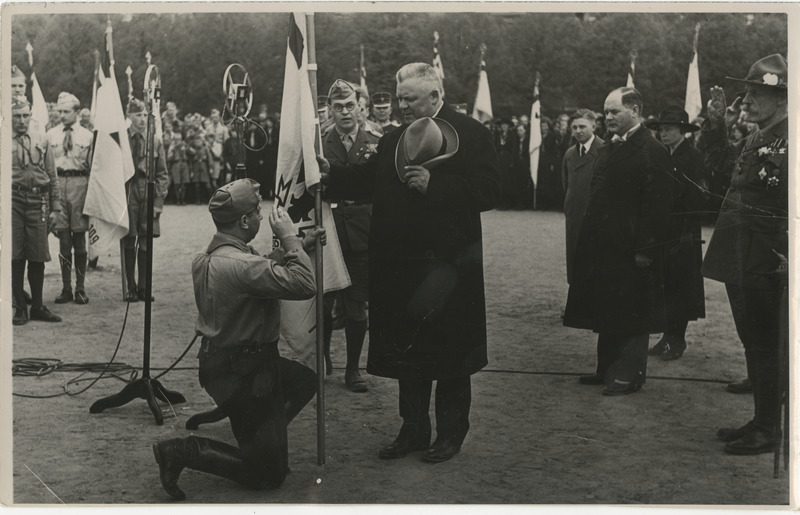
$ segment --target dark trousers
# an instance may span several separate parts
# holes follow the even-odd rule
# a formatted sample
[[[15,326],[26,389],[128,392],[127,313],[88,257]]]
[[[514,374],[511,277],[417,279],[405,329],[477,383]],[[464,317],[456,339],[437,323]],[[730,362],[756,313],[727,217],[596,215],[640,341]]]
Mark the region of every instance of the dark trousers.
[[[748,289],[726,283],[726,289],[738,335],[744,346],[748,375],[753,386],[755,415],[754,422],[761,428],[771,432],[775,430],[775,425],[780,407],[778,376],[778,354],[782,292]]]
[[[470,376],[437,380],[435,394],[436,440],[452,440],[462,444],[469,429],[469,414],[471,403],[471,380]],[[399,384],[399,407],[404,429],[417,436],[431,435],[431,423],[429,415],[429,408],[433,380],[408,380],[400,379]]]
[[[597,349],[597,369],[596,374],[605,378],[606,385],[618,380],[624,382],[636,382],[643,385],[646,379],[647,355],[649,338],[648,334],[620,336],[616,334],[602,332],[598,334]]]
[[[229,417],[233,434],[237,441],[238,448],[217,443],[216,449],[235,459],[228,461],[229,471],[226,476],[248,487],[262,489],[276,488],[283,483],[288,469],[288,450],[287,425],[316,394],[316,375],[312,370],[297,362],[280,357],[275,364],[277,369],[276,381],[269,393],[264,395],[236,393],[220,405]],[[196,468],[210,472],[217,472],[201,467]],[[242,383],[247,386],[247,378]]]

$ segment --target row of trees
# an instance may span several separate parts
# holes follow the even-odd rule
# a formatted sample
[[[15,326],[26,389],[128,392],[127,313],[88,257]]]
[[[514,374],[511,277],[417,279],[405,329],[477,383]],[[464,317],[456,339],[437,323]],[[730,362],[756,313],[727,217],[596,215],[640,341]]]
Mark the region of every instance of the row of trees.
[[[439,47],[446,74],[445,87],[447,101],[472,103],[476,94],[481,42],[487,45],[486,61],[495,115],[519,114],[528,110],[535,72],[540,71],[543,112],[550,115],[580,107],[600,110],[607,91],[625,84],[631,49],[637,49],[636,84],[645,98],[647,113],[655,113],[670,103],[682,104],[696,23],[702,24],[699,40],[701,88],[705,91],[716,83],[734,92],[737,85],[725,82],[725,75],[743,77],[754,60],[775,52],[787,54],[787,16],[783,13],[744,14],[740,13],[599,13],[590,15],[570,13],[329,13],[316,13],[316,43],[320,94],[337,78],[359,81],[359,45],[364,44],[369,91],[395,91],[394,73],[403,64],[415,61],[431,62],[434,30],[440,33]],[[184,112],[204,112],[222,105],[222,74],[233,61],[243,64],[253,77],[255,103],[266,103],[271,111],[280,110],[288,19],[287,13],[197,13],[163,14],[144,13],[131,15],[82,14],[12,15],[12,62],[29,74],[25,44],[30,41],[35,49],[35,69],[46,99],[54,101],[60,90],[73,92],[88,105],[91,94],[95,49],[101,50],[107,19],[113,22],[117,78],[123,96],[127,91],[126,66],[133,68],[134,95],[140,97],[146,64],[144,56],[149,51],[162,74],[164,100],[175,100]]]

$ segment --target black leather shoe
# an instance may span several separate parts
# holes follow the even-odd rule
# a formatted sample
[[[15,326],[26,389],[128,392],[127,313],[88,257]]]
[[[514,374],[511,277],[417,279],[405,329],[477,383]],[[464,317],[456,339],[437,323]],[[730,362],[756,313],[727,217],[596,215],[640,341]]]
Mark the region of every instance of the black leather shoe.
[[[379,459],[396,459],[405,457],[409,453],[428,449],[430,442],[430,435],[423,437],[418,437],[414,438],[405,436],[401,429],[401,434],[389,445],[383,448],[379,452]]]
[[[753,430],[736,440],[730,442],[725,445],[724,451],[730,454],[739,455],[753,455],[774,452],[777,440],[774,434],[755,426]]]
[[[662,337],[652,348],[648,350],[648,355],[653,356],[659,356],[663,354],[666,350],[668,346],[668,341]]]
[[[579,383],[585,385],[600,385],[604,384],[604,377],[596,374],[590,375],[584,375],[579,377]]]
[[[154,453],[155,459],[159,466],[160,481],[165,491],[176,500],[185,500],[186,496],[184,492],[178,487],[177,482],[182,471],[185,467],[182,457],[184,444],[182,439],[171,439],[153,444],[152,448]]]
[[[642,385],[640,383],[632,382],[622,383],[624,382],[615,381],[605,387],[602,393],[606,396],[619,396],[634,393],[640,390]]]
[[[438,463],[446,461],[450,459],[460,451],[461,443],[451,439],[437,440],[432,446],[422,453],[422,460],[431,463]]]
[[[75,303],[83,305],[88,304],[89,300],[87,295],[86,294],[83,290],[77,290],[75,293]]]
[[[16,308],[14,315],[12,319],[12,324],[17,326],[24,325],[28,322],[28,313],[26,308]]]
[[[53,313],[47,308],[44,306],[39,307],[41,308],[32,307],[30,311],[30,320],[35,320],[49,322],[61,322],[63,318]]]
[[[741,438],[751,431],[755,429],[754,421],[750,420],[747,424],[737,428],[722,428],[717,431],[717,438],[724,442],[732,442]]]
[[[726,391],[730,393],[741,394],[746,394],[753,393],[753,389],[752,384],[749,378],[747,378],[741,381],[729,383],[726,387]]]
[[[683,354],[687,347],[686,342],[684,341],[679,341],[668,344],[666,349],[661,355],[661,359],[664,361],[670,361],[679,359]]]
[[[62,304],[74,301],[73,300],[73,294],[71,290],[62,290],[61,294],[53,301],[57,304]]]

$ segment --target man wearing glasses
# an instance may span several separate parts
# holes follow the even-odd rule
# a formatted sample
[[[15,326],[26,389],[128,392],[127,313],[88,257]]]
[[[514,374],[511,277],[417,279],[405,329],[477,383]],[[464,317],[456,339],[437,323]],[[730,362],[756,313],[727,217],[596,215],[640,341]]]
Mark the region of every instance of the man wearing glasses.
[[[325,298],[324,336],[327,357],[329,352],[333,321],[332,316],[333,306],[337,293],[340,304],[344,309],[346,346],[345,385],[353,392],[367,392],[367,385],[359,372],[359,362],[367,330],[368,272],[368,240],[371,223],[372,205],[369,200],[351,200],[331,199],[332,210],[338,236],[352,285],[341,292],[327,294]],[[365,163],[369,157],[377,151],[378,137],[358,126],[362,96],[354,85],[338,78],[330,88],[328,104],[335,127],[323,138],[323,154],[333,164],[344,166]]]

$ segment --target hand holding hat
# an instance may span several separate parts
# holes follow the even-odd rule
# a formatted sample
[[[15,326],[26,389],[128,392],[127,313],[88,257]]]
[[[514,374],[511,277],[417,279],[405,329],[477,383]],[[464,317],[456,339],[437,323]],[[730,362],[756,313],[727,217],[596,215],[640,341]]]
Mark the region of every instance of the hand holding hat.
[[[424,117],[415,121],[406,128],[400,138],[395,153],[395,163],[398,176],[402,182],[407,183],[409,187],[422,193],[426,193],[431,170],[454,155],[459,149],[459,137],[453,126],[444,120],[437,118]]]

